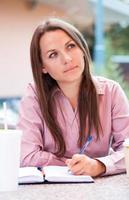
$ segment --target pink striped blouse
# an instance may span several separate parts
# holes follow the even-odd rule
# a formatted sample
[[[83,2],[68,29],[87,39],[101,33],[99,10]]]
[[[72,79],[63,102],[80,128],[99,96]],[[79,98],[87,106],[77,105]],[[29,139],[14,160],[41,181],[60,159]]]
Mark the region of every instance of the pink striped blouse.
[[[59,89],[55,90],[54,94],[56,98],[57,110],[57,118],[63,131],[63,135],[65,139],[66,145],[66,152],[63,158],[59,158],[54,155],[55,149],[54,141],[48,128],[45,122],[42,118],[36,95],[35,90],[34,84],[29,84],[26,93],[22,99],[20,105],[19,120],[17,128],[23,130],[23,134],[21,146],[21,166],[35,166],[58,165],[65,165],[66,158],[70,158],[74,154],[78,153],[80,150],[77,144],[79,133],[79,125],[78,114],[73,110],[71,105],[69,101]],[[106,165],[106,171],[105,175],[110,174],[120,173],[125,171],[124,157],[123,153],[123,149],[122,145],[125,138],[129,137],[129,104],[127,99],[123,91],[118,83],[102,77],[93,77],[94,83],[96,87],[97,93],[99,97],[99,105],[100,119],[102,126],[104,134],[100,136],[100,140],[96,140],[96,135],[94,131],[92,133],[93,140],[89,145],[85,153],[90,157],[98,159]],[[111,144],[112,151],[109,150]],[[43,138],[41,135],[42,132]]]

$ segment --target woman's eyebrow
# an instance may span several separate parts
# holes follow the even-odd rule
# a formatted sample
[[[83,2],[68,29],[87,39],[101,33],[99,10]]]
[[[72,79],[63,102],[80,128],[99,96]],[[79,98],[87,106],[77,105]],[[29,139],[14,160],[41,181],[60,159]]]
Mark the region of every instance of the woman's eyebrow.
[[[71,42],[73,42],[73,40],[71,39],[65,43],[65,47],[66,46]]]
[[[52,52],[56,50],[57,49],[51,49],[47,51],[46,50],[46,54],[50,52]]]
[[[71,39],[65,43],[65,47],[66,46],[71,42],[74,40]],[[56,50],[57,49],[51,49],[47,51],[46,50],[46,54],[50,52],[52,52]]]

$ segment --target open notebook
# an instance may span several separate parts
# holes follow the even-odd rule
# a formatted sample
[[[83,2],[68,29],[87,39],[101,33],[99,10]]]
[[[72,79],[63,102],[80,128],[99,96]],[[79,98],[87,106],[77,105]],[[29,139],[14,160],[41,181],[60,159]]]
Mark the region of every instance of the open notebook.
[[[73,183],[80,182],[84,182],[89,183],[94,182],[93,178],[91,176],[83,175],[74,175],[70,172],[68,171],[68,167],[62,166],[47,166],[43,168],[45,176],[44,177],[41,171],[40,171],[35,167],[24,167],[19,169],[19,184],[35,183],[52,182],[75,182]]]

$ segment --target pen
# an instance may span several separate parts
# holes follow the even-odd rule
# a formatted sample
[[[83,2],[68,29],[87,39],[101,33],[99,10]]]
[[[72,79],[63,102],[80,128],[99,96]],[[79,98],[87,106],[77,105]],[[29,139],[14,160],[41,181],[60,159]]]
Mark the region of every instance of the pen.
[[[38,167],[36,168],[40,171],[42,171],[42,167]]]
[[[84,154],[85,151],[87,147],[91,142],[92,140],[92,136],[88,136],[88,139],[84,145],[81,149],[79,154]]]

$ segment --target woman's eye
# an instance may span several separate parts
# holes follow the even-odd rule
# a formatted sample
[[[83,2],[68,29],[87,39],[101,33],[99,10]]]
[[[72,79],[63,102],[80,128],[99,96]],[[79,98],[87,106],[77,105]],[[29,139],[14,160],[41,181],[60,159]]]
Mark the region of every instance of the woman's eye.
[[[57,52],[54,52],[50,54],[49,57],[50,58],[55,58],[57,56]]]
[[[76,47],[76,44],[75,43],[71,43],[69,44],[68,45],[69,50],[70,49]]]

